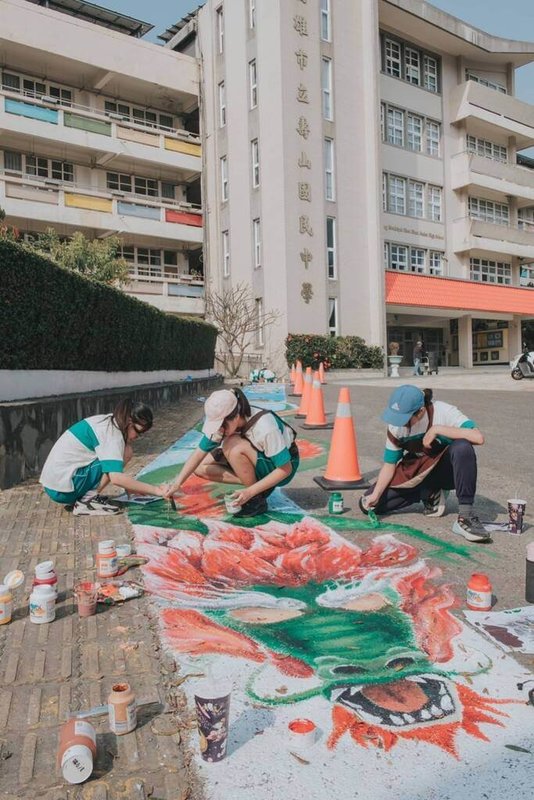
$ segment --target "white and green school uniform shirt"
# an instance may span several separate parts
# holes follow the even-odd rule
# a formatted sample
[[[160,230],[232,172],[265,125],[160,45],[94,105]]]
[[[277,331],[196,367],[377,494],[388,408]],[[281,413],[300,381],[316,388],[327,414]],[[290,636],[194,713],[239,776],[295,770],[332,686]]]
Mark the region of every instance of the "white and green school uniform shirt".
[[[294,441],[294,435],[292,429],[271,412],[263,415],[244,435],[258,452],[256,468],[256,476],[258,480],[270,473],[274,468],[281,467],[291,462],[293,468],[291,474],[279,484],[283,485],[291,480],[298,466],[299,460],[298,455],[291,456],[290,449]],[[220,446],[223,438],[219,432],[209,438],[203,435],[198,447],[205,452],[210,452]],[[253,407],[251,417],[261,409]]]
[[[441,401],[437,401],[432,404],[434,409],[433,418],[433,425],[472,429],[477,427],[475,423],[463,414],[457,407]],[[410,441],[422,440],[428,428],[429,420],[426,412],[423,418],[409,428],[405,426],[399,426],[388,425],[389,432],[403,444]],[[397,446],[387,438],[384,454],[384,462],[392,464],[396,464],[403,457],[404,449]],[[438,436],[437,441],[443,445],[451,444],[452,440],[443,436]]]
[[[79,482],[77,478],[84,469],[97,462],[100,474],[115,472],[123,472],[125,443],[123,435],[119,428],[113,423],[111,414],[93,416],[77,422],[61,435],[50,452],[44,466],[39,481],[55,500],[55,495],[68,496],[76,493],[79,497]]]

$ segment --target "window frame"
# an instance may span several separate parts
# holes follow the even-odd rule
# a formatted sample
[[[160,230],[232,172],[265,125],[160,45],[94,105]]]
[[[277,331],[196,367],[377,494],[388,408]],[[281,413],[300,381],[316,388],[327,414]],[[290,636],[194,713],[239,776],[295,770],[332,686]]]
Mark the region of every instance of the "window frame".
[[[436,94],[441,94],[441,58],[436,54],[428,51],[410,42],[399,38],[385,31],[381,31],[381,71],[385,74]]]
[[[258,138],[253,138],[250,143],[251,147],[250,149],[251,155],[251,176],[252,188],[259,188],[260,184],[260,166],[259,143]]]
[[[224,80],[218,83],[219,109],[219,128],[222,128],[226,126],[226,91],[225,82]]]
[[[249,12],[249,29],[254,30],[256,27],[256,7],[255,0],[249,0],[248,4]]]
[[[324,137],[323,143],[324,163],[325,187],[325,199],[332,202],[335,202],[336,195],[335,176],[335,160],[334,139],[331,137]]]
[[[229,230],[223,230],[221,233],[221,246],[222,252],[223,270],[222,272],[223,278],[228,278],[230,275],[230,251]]]
[[[326,244],[327,276],[329,280],[337,280],[337,226],[337,219],[333,216],[326,216]],[[329,243],[330,239],[332,243]]]
[[[257,107],[258,103],[257,71],[257,62],[256,58],[249,60],[249,110],[252,110]]]
[[[255,308],[257,328],[256,331],[256,346],[263,347],[265,343],[264,328],[264,320],[263,299],[264,298],[260,297],[255,299]]]
[[[254,269],[258,269],[262,267],[262,252],[261,229],[261,218],[258,217],[252,220],[253,245],[254,261]]]
[[[229,189],[228,166],[228,159],[226,155],[220,157],[220,169],[221,191],[221,202],[227,202],[229,198]]]
[[[331,11],[331,5],[330,0],[321,0],[320,7],[320,37],[322,41],[331,42],[332,40]]]
[[[218,50],[218,54],[221,55],[224,53],[224,13],[223,6],[222,4],[215,10],[216,16],[216,26],[217,34]]]
[[[322,108],[323,118],[328,121],[333,121],[334,117],[333,96],[332,85],[333,87],[332,74],[333,70],[332,63],[332,59],[323,55],[321,58],[321,80],[322,102]]]
[[[330,296],[328,298],[328,318],[327,322],[328,326],[328,333],[331,337],[335,337],[339,335],[339,319],[338,298]],[[331,324],[332,312],[334,317],[334,325]]]

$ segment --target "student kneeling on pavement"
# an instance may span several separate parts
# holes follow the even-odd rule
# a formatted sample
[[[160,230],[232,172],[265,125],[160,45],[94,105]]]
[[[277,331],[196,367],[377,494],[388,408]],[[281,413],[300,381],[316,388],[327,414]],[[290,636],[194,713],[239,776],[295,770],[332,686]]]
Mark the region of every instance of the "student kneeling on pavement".
[[[473,421],[469,419],[456,407],[441,401],[432,402],[432,389],[422,390],[412,385],[402,385],[392,393],[382,417],[388,424],[384,461],[376,482],[359,500],[360,509],[366,514],[372,508],[378,515],[399,510],[422,500],[424,505],[423,514],[437,518],[444,514],[448,490],[455,489],[459,505],[459,514],[451,530],[470,541],[479,542],[489,540],[488,534],[473,510],[477,476],[477,464],[474,445],[483,445],[484,437]]]
[[[229,484],[242,484],[245,488],[237,492],[233,499],[242,509],[233,516],[240,517],[250,517],[264,513],[267,509],[267,496],[278,486],[282,486],[290,482],[297,470],[299,463],[299,452],[295,442],[296,432],[274,412],[256,408],[252,409],[247,398],[240,389],[229,390],[225,389],[213,392],[206,402],[204,408],[206,418],[202,430],[203,436],[198,447],[187,460],[165,496],[171,498],[193,473],[207,480]]]
[[[133,493],[163,496],[168,486],[153,486],[123,474],[123,469],[133,455],[132,442],[152,427],[153,415],[149,407],[141,403],[133,403],[131,399],[125,399],[118,404],[112,414],[95,415],[77,422],[62,434],[49,453],[39,480],[51,500],[72,507],[74,515],[102,515],[119,513],[121,509],[107,496],[99,494],[110,483]]]

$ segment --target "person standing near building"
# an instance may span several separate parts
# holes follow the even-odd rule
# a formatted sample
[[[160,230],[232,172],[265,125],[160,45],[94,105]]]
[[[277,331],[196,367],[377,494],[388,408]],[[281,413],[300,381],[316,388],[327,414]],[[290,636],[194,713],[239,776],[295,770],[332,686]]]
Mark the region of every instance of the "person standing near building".
[[[415,345],[413,351],[413,376],[420,376],[420,368],[421,360],[423,356],[423,342],[420,340],[418,340]]]

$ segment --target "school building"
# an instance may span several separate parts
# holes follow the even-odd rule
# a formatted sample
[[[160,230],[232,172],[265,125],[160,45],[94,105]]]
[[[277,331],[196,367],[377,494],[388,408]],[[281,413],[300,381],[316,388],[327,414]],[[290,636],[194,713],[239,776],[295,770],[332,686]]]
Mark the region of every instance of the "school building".
[[[287,332],[363,336],[370,345],[398,341],[407,364],[417,338],[445,364],[464,366],[505,363],[521,349],[521,321],[534,316],[534,170],[520,152],[534,145],[534,107],[514,96],[515,69],[534,60],[534,44],[494,37],[419,0],[211,0],[161,35],[168,49],[201,58],[201,118],[206,236],[205,259],[213,285],[219,290],[243,281],[252,285],[259,319],[266,309],[282,311],[278,326],[257,332],[256,351],[265,363],[280,364]]]
[[[170,313],[200,315],[204,314],[203,223],[200,188],[201,162],[198,104],[199,93],[197,60],[141,39],[153,26],[82,0],[0,0],[0,205],[7,213],[6,222],[17,227],[26,239],[53,226],[65,238],[80,230],[90,238],[121,237],[123,257],[129,262],[131,280],[125,291]]]

